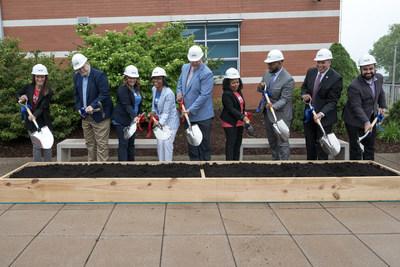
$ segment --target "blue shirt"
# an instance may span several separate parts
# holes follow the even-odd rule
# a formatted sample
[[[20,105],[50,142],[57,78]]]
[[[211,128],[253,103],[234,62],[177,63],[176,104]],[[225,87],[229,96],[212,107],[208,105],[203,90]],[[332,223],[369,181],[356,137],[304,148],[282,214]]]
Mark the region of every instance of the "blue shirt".
[[[136,114],[137,115],[139,111],[139,106],[142,100],[142,98],[138,91],[133,90],[134,98],[135,98],[135,102],[133,108],[134,114]]]
[[[154,104],[157,114],[159,115],[158,104],[161,94],[161,93],[162,92],[157,90],[155,95]]]
[[[87,92],[88,80],[88,76],[83,76],[82,79],[82,91],[83,103],[83,107],[86,108],[87,106]]]

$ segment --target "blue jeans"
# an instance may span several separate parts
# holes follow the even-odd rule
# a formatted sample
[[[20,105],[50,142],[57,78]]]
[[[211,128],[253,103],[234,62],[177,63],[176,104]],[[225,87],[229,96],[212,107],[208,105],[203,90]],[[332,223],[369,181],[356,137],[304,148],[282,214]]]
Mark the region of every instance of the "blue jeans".
[[[118,149],[118,160],[121,161],[134,161],[135,159],[135,134],[130,138],[129,139],[125,139],[123,129],[126,126],[118,125],[114,125],[116,129],[119,142]]]

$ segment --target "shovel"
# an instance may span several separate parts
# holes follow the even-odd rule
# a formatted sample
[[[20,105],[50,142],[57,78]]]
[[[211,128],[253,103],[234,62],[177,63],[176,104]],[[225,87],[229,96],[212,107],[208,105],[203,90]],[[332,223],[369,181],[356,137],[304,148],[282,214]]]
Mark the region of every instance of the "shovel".
[[[318,119],[317,122],[323,134],[323,135],[320,140],[320,144],[324,152],[334,157],[340,153],[340,143],[335,134],[331,133],[327,135],[321,123],[320,119]],[[316,116],[316,113],[314,109],[310,103],[309,104],[309,105],[313,115]]]
[[[161,140],[161,141],[169,139],[171,137],[172,133],[169,127],[165,125],[163,126],[159,125],[161,124],[156,124],[153,128],[153,132],[157,140]],[[158,120],[153,116],[151,116],[151,120],[152,120],[156,123],[158,123]]]
[[[364,139],[370,134],[373,128],[377,122],[378,118],[379,117],[375,117],[375,118],[371,124],[371,129],[366,132],[365,133],[364,135],[358,138],[358,144],[362,152],[364,152],[364,145],[360,142]]]
[[[134,121],[128,126],[123,128],[124,138],[125,139],[127,140],[133,136],[137,129],[137,123],[138,122]]]
[[[186,130],[186,135],[188,143],[193,146],[198,146],[201,144],[203,137],[202,133],[198,125],[197,124],[193,125],[192,125],[190,121],[184,105],[182,104],[182,110],[184,113],[185,118],[188,125],[188,127]]]
[[[270,110],[273,116],[274,120],[273,124],[273,128],[275,132],[283,141],[287,141],[288,140],[290,136],[290,132],[289,128],[286,124],[282,119],[278,121],[274,110],[272,106],[271,105]],[[264,91],[264,95],[266,99],[268,104],[271,103],[267,93],[266,86],[265,84]]]
[[[43,149],[51,149],[53,145],[54,141],[54,139],[53,135],[50,130],[47,126],[43,126],[42,128],[39,127],[35,119],[32,121],[36,127],[37,131],[30,133],[30,136],[32,140],[32,142]],[[17,102],[21,105],[23,105],[26,109],[29,116],[33,116],[32,112],[31,111],[27,105],[26,101],[25,104],[20,103],[22,102]]]

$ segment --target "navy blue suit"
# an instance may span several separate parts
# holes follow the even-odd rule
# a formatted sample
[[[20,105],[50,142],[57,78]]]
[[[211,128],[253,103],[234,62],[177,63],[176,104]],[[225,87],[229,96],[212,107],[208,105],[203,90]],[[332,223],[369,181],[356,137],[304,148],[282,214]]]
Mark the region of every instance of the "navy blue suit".
[[[99,102],[101,102],[103,108],[104,116],[103,116],[102,112],[94,112],[92,116],[95,122],[100,122],[105,119],[110,118],[112,113],[113,107],[109,91],[109,86],[107,78],[104,72],[98,70],[94,68],[90,68],[90,73],[88,78],[87,95],[87,106],[91,106],[95,109],[99,108]],[[83,106],[83,101],[82,82],[83,78],[78,72],[74,76],[75,109],[78,110]]]

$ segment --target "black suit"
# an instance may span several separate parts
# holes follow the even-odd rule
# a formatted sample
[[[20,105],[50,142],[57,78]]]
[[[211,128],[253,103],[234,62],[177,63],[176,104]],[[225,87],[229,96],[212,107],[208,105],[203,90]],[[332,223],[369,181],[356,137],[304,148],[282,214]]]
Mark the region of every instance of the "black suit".
[[[378,108],[386,108],[385,94],[382,87],[383,83],[383,76],[380,74],[375,74],[375,94],[373,95],[371,88],[361,75],[354,79],[348,89],[348,99],[343,112],[343,116],[349,137],[350,145],[350,160],[360,160],[362,155],[363,159],[374,160],[375,127],[372,133],[366,138],[362,142],[365,148],[363,155],[360,149],[357,141],[359,136],[364,135],[364,126],[368,121],[372,121],[378,113]]]
[[[48,88],[45,96],[41,90],[36,106],[31,110],[36,119],[39,127],[48,126],[51,130],[52,126],[50,114],[50,103],[52,95],[52,90]],[[34,85],[30,84],[20,89],[17,94],[18,98],[23,95],[26,95],[28,98],[28,102],[33,108],[33,103]],[[27,116],[25,119],[25,126],[31,133],[37,130],[33,123],[34,122],[29,121]]]
[[[341,75],[331,68],[325,73],[320,83],[319,89],[313,101],[313,106],[316,113],[322,112],[325,116],[320,120],[327,134],[332,131],[333,124],[337,122],[337,103],[340,97],[343,85]],[[322,150],[318,140],[322,137],[322,132],[319,127],[312,118],[309,122],[304,122],[304,130],[306,142],[307,154],[307,160],[315,160],[320,159],[324,160],[328,159],[328,155]],[[312,68],[308,70],[302,86],[301,93],[302,95],[306,94],[313,95],[313,89],[318,73],[317,68]]]
[[[242,104],[244,105],[243,112],[241,112],[240,103],[239,101],[232,91],[230,90],[224,90],[222,97],[223,109],[220,116],[221,120],[228,123],[234,127],[224,127],[226,138],[225,150],[226,156],[226,160],[239,160],[240,154],[240,148],[242,143],[243,127],[237,127],[236,124],[238,120],[243,120],[245,116],[244,112],[245,108],[245,103]],[[243,96],[241,92],[239,92],[242,98],[244,102]]]

